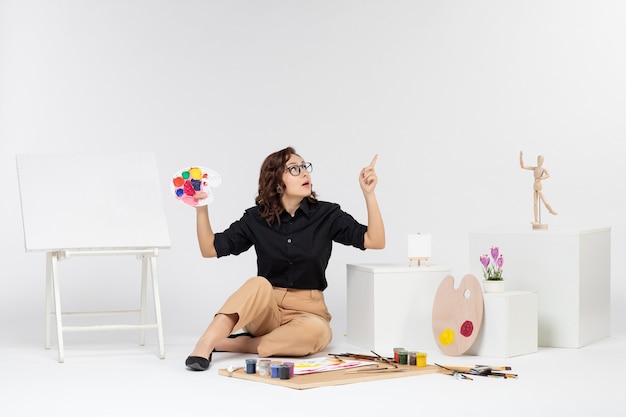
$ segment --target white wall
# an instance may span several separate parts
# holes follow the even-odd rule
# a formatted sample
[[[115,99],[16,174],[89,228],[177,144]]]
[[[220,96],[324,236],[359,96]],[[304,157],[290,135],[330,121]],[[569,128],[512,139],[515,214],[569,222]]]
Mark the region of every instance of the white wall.
[[[524,227],[532,220],[532,173],[519,169],[518,154],[523,149],[529,164],[541,153],[552,177],[544,183],[545,196],[559,214],[543,218],[552,227],[612,226],[612,334],[625,332],[625,270],[620,261],[626,246],[623,145],[626,134],[626,54],[626,3],[616,0],[542,1],[286,1],[190,1],[0,0],[0,165],[2,205],[0,252],[3,269],[0,281],[0,342],[20,338],[43,344],[44,254],[25,253],[14,155],[35,152],[151,150],[157,155],[173,247],[159,257],[160,278],[166,336],[197,338],[225,297],[256,269],[253,252],[218,260],[201,259],[195,238],[194,211],[169,197],[169,176],[188,164],[199,164],[216,170],[225,178],[211,207],[214,229],[223,229],[254,202],[259,165],[268,153],[290,145],[314,164],[313,181],[321,199],[336,201],[362,221],[367,220],[356,175],[378,152],[379,198],[389,235],[386,250],[365,252],[337,246],[328,271],[330,286],[326,294],[336,334],[345,333],[345,264],[361,262],[405,262],[407,234],[419,231],[433,234],[433,263],[450,266],[459,278],[479,259],[468,259],[468,232],[489,226]],[[111,295],[120,305],[136,301],[134,280],[113,278],[124,267],[112,260],[81,278],[81,265],[62,264],[66,278],[62,295],[69,309],[102,302],[109,288],[94,279],[106,268],[117,288]]]

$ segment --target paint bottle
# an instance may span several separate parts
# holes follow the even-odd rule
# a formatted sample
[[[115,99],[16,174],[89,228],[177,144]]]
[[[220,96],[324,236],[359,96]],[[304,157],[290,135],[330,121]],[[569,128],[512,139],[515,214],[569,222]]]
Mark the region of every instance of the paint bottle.
[[[416,355],[416,365],[419,367],[426,367],[427,365],[427,354],[424,352],[417,352]]]
[[[399,359],[398,354],[399,351],[405,350],[405,349],[401,347],[397,347],[393,349],[394,355],[394,362],[399,363]]]
[[[257,362],[256,359],[246,359],[245,364],[246,362],[246,367],[245,369],[247,374],[255,374],[256,372],[256,366]]]
[[[290,366],[285,364],[281,364],[279,367],[279,377],[281,380],[285,380],[290,378]]]
[[[413,351],[409,351],[408,354],[408,364],[412,366],[416,366],[416,353],[418,352]]]
[[[278,363],[271,363],[270,366],[270,372],[271,378],[279,378],[280,376],[280,366],[282,366]]]
[[[290,378],[293,378],[295,369],[295,363],[293,362],[286,361],[282,364],[289,366],[289,374]]]
[[[260,359],[258,363],[259,371],[259,375],[264,376],[269,376],[270,374],[270,367],[271,361],[268,359]]]
[[[401,365],[407,365],[408,363],[408,351],[404,350],[399,350],[397,353],[398,357],[398,361],[397,363]]]

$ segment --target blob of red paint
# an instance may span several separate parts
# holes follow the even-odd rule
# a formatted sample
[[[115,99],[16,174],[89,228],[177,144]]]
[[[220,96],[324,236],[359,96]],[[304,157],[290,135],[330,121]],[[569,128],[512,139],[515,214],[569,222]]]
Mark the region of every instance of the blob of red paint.
[[[192,181],[187,180],[184,184],[184,190],[185,194],[191,196],[195,195],[196,192],[191,182]]]
[[[460,332],[463,336],[468,337],[473,333],[473,324],[472,322],[468,320],[463,323],[461,327]]]

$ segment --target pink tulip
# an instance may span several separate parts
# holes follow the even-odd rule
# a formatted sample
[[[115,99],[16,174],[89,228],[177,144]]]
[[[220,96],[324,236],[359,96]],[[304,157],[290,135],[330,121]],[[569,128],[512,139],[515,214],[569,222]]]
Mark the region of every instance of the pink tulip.
[[[498,267],[498,268],[502,268],[503,264],[503,256],[504,255],[500,254],[497,259],[496,263]]]
[[[494,260],[496,260],[498,258],[499,254],[499,247],[491,247],[491,255]]]
[[[486,268],[487,268],[490,263],[489,255],[485,254],[481,256],[480,259],[481,262],[485,269]]]

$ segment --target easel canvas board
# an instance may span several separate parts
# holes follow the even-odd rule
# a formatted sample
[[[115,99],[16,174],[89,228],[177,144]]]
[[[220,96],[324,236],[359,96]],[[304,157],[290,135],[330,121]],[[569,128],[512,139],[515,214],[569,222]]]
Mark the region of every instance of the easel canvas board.
[[[155,248],[170,248],[170,242],[155,156],[148,152],[108,154],[43,154],[17,155],[17,162],[26,251],[48,251],[74,249]]]

